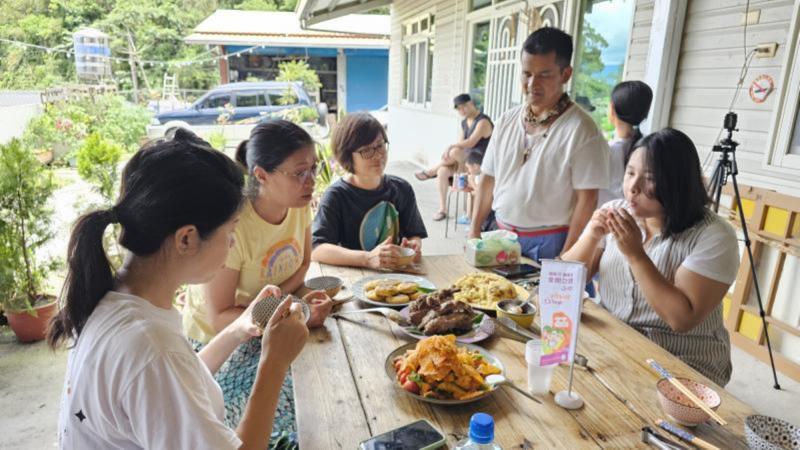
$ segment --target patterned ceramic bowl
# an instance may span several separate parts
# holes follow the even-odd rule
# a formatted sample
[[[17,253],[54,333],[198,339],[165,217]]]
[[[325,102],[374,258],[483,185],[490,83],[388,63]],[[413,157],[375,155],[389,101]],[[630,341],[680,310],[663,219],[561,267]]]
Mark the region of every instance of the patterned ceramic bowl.
[[[657,389],[659,401],[663,410],[670,418],[676,422],[686,426],[695,426],[710,419],[709,415],[697,406],[679,390],[669,382],[666,378],[661,378],[657,384]],[[720,405],[721,399],[718,393],[709,387],[689,379],[683,378],[678,378],[678,380],[691,390],[695,395],[706,403],[712,410],[716,410]]]
[[[305,286],[312,290],[324,290],[328,296],[332,298],[342,289],[343,284],[343,280],[337,277],[331,276],[323,276],[314,278],[305,281]]]
[[[744,427],[749,448],[755,450],[800,450],[800,428],[780,419],[761,415],[751,415],[746,418]]]

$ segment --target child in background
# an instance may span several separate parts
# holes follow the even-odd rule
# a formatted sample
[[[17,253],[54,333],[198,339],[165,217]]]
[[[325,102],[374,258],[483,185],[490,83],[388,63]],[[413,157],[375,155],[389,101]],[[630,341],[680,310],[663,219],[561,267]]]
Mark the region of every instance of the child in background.
[[[473,150],[468,153],[465,162],[465,166],[467,170],[467,174],[468,178],[466,191],[469,192],[468,212],[459,218],[457,224],[469,224],[472,213],[475,192],[477,191],[481,173],[481,166],[483,159],[483,153],[477,150]]]

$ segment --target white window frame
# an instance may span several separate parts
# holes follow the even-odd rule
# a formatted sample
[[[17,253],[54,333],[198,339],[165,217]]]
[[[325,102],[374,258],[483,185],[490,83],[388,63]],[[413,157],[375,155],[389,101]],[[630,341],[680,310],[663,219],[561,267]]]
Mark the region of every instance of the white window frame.
[[[793,18],[786,44],[784,46],[786,53],[782,66],[781,77],[777,84],[775,93],[778,97],[771,123],[770,134],[768,138],[768,149],[765,153],[764,167],[783,173],[793,175],[800,175],[800,154],[789,154],[794,132],[800,133],[800,127],[795,131],[795,126],[797,118],[800,113],[800,16],[800,2],[795,2]]]
[[[469,12],[466,17],[466,25],[465,29],[467,33],[466,45],[464,50],[465,56],[465,68],[462,77],[462,87],[461,92],[469,92],[471,87],[472,81],[473,48],[474,42],[474,30],[477,25],[483,23],[488,23],[491,30],[491,21],[493,16],[491,6]],[[466,0],[468,7],[471,0]]]
[[[431,44],[435,44],[435,33],[436,29],[435,10],[429,10],[402,23],[402,46],[403,82],[401,100],[402,105],[428,110],[431,109],[432,98],[427,98],[428,91],[431,87],[433,76],[432,67],[428,67],[429,62],[432,66],[435,53],[431,54]],[[415,66],[415,76],[413,86],[410,82],[410,66],[407,61],[412,47],[417,47],[417,56],[420,49],[424,49],[423,67],[421,71],[419,65]],[[414,90],[420,86],[417,77],[423,73],[422,92],[415,92],[413,99],[409,90]],[[424,19],[428,24],[426,30],[421,31],[421,25]],[[416,33],[412,32],[412,26],[417,25]],[[421,94],[423,101],[418,101]],[[416,59],[419,63],[419,55]],[[428,78],[429,72],[431,76]]]

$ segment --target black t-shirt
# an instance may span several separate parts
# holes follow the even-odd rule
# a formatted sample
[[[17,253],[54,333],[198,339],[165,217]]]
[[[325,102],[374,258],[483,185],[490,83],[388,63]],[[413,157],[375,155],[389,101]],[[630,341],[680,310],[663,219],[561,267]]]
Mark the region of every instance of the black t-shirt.
[[[374,190],[366,190],[353,186],[342,179],[335,181],[323,194],[312,228],[312,243],[314,247],[324,243],[332,244],[355,250],[370,251],[390,236],[394,236],[394,243],[399,244],[403,238],[417,237],[426,238],[427,232],[417,206],[414,191],[409,183],[397,176],[385,175],[380,186]]]

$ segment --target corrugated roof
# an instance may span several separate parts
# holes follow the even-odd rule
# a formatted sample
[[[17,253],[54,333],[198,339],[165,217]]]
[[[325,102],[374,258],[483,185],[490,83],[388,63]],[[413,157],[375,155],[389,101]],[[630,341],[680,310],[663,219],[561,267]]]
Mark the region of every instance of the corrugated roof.
[[[218,10],[198,25],[184,41],[188,43],[226,45],[256,45],[310,47],[377,48],[389,48],[390,20],[388,16],[376,15],[350,15],[326,22],[323,29],[302,29],[297,14],[290,12],[272,12],[229,10]]]
[[[313,28],[319,26],[327,26],[329,22],[333,22],[341,18],[350,16],[379,7],[387,6],[392,4],[392,0],[300,0],[297,11],[300,16],[301,22],[305,28]]]

